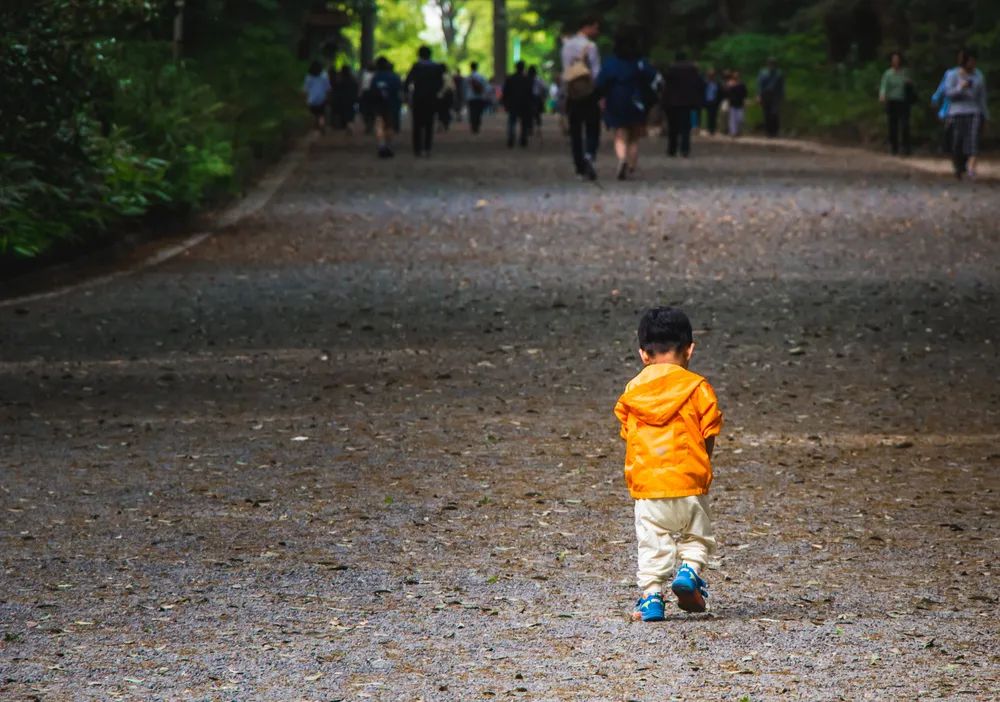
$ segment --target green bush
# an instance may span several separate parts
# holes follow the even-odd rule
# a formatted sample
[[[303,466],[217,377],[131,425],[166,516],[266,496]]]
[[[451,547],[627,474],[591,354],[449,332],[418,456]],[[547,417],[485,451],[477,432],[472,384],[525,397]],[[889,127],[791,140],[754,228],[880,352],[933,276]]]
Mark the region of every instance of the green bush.
[[[304,68],[291,51],[288,17],[298,12],[266,0],[206,4],[199,18],[203,35],[211,39],[192,47],[193,55],[174,62],[170,42],[149,38],[162,26],[157,11],[174,5],[166,0],[103,0],[99,3],[80,3],[73,0],[10,0],[0,7],[0,187],[0,258],[37,256],[69,242],[93,238],[153,210],[186,212],[215,197],[236,191],[262,158],[275,156],[295,129],[304,124],[297,90]],[[223,14],[228,9],[239,14],[235,19]]]

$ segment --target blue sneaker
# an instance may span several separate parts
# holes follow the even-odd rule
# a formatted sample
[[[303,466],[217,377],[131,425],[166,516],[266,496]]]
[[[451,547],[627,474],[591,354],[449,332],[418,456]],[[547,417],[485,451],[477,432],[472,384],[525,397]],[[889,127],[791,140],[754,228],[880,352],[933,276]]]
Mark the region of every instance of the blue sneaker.
[[[634,619],[640,619],[644,622],[660,621],[664,621],[664,601],[661,593],[655,592],[648,595],[642,596],[637,600],[633,616]]]
[[[683,564],[678,570],[670,588],[677,597],[679,609],[689,612],[704,612],[706,608],[705,599],[708,595],[707,584],[689,564]]]

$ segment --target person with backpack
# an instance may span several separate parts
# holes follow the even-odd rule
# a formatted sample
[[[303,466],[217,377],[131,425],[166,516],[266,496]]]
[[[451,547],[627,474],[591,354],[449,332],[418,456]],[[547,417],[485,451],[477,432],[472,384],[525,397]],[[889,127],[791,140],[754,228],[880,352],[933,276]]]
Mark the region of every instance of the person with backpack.
[[[770,139],[778,136],[780,125],[780,109],[785,96],[785,84],[783,74],[777,66],[777,59],[772,57],[767,60],[767,66],[759,72],[757,81],[758,93],[757,101],[763,109],[766,134]]]
[[[595,164],[600,136],[600,112],[599,99],[595,91],[595,79],[601,70],[600,54],[594,41],[600,33],[600,20],[592,15],[581,20],[576,34],[565,39],[561,49],[562,80],[573,159],[577,175],[593,181],[597,179]]]
[[[468,108],[470,128],[473,134],[479,134],[481,126],[483,113],[489,104],[489,93],[490,87],[487,80],[478,70],[478,62],[470,62],[470,74],[465,79],[465,97]]]
[[[326,120],[325,116],[329,94],[331,90],[331,83],[320,62],[313,60],[303,83],[303,91],[305,95],[308,109],[314,117],[316,129],[321,133],[325,133],[326,125]]]
[[[648,111],[656,104],[656,84],[658,77],[656,70],[642,58],[642,51],[638,40],[639,32],[633,28],[627,28],[620,31],[615,38],[613,54],[603,65],[596,81],[596,93],[605,100],[604,120],[608,127],[614,130],[614,144],[618,163],[617,180],[625,180],[636,170],[639,153],[639,141],[645,132]]]
[[[502,88],[502,104],[508,115],[507,140],[508,148],[514,148],[517,124],[520,124],[520,135],[519,142],[521,147],[526,147],[532,130],[534,102],[533,93],[533,79],[526,74],[525,70],[526,66],[524,61],[519,61],[515,67],[515,72],[506,78]]]
[[[392,135],[398,131],[398,116],[402,102],[402,81],[393,69],[392,64],[384,57],[378,57],[368,93],[370,109],[374,115],[374,127],[378,148],[377,153],[379,158],[391,158],[395,155],[392,146]]]
[[[445,74],[445,66],[431,61],[431,49],[423,45],[418,51],[418,59],[409,72],[405,81],[405,87],[410,99],[413,140],[413,148],[415,156],[430,156],[433,138],[435,118],[438,113],[441,92],[444,86]]]

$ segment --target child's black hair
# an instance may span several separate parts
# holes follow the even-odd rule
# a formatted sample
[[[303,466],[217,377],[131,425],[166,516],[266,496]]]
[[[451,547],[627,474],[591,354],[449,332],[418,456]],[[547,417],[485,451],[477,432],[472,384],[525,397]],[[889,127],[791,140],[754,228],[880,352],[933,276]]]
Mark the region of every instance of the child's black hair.
[[[691,324],[685,313],[678,308],[668,307],[656,307],[646,311],[640,321],[638,329],[638,339],[640,348],[648,354],[655,355],[683,350],[693,343],[693,333]]]

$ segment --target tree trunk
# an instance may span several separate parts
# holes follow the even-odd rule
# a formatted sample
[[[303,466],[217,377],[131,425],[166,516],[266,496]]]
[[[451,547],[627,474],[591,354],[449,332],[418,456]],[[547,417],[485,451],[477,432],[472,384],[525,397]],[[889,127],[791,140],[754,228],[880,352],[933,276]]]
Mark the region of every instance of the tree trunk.
[[[497,81],[501,81],[506,78],[508,59],[508,33],[506,0],[493,0],[493,34],[494,74]]]
[[[374,0],[366,0],[362,8],[361,14],[360,62],[362,67],[368,66],[374,62],[375,54],[375,35],[376,13],[376,4]]]

